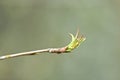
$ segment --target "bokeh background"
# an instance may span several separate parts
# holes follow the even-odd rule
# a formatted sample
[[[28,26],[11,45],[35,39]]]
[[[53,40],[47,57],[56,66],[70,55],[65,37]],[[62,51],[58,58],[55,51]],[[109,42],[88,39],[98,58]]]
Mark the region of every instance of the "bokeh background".
[[[53,47],[59,47],[67,45],[71,39],[68,34],[69,32],[75,34],[79,27],[81,33],[87,38],[85,42],[78,48],[72,52],[68,54],[62,54],[58,55],[56,54],[50,54],[46,53],[38,55],[14,58],[0,61],[0,80],[120,80],[120,23],[120,0],[0,0],[0,56],[14,53],[28,51],[46,48]]]

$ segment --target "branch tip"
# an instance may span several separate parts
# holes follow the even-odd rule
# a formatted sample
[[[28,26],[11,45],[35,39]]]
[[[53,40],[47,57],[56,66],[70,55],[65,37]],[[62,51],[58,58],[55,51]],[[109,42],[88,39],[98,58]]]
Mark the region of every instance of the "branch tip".
[[[61,48],[50,48],[38,50],[26,52],[19,53],[13,54],[2,56],[0,56],[0,60],[2,60],[10,58],[18,57],[22,56],[35,55],[39,53],[43,53],[46,52],[51,53],[55,53],[59,54],[62,53],[66,53],[70,52],[74,49],[78,47],[81,43],[85,41],[86,38],[82,35],[79,35],[79,28],[75,36],[73,34],[69,33],[69,35],[70,35],[72,39],[70,43],[66,46]]]

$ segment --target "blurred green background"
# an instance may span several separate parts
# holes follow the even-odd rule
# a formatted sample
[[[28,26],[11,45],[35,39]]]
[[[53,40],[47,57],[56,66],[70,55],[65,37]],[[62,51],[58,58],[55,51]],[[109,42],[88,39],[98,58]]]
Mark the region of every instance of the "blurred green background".
[[[0,0],[0,55],[10,54],[14,53],[34,50],[52,47],[59,47],[64,46],[69,43],[71,39],[68,35],[69,32],[75,34],[77,29],[79,28],[82,34],[86,35],[86,41],[78,48],[72,52],[68,54],[56,55],[58,54],[48,54],[48,53],[32,56],[21,57],[4,60],[0,60],[0,80],[120,80],[120,23],[120,0]]]

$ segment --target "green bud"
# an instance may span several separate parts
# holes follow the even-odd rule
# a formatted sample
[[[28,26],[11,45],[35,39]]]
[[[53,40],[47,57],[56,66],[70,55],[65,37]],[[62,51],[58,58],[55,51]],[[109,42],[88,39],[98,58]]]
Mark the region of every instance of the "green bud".
[[[85,39],[86,39],[83,35],[79,36],[79,31],[77,31],[75,38],[74,35],[70,33],[70,35],[72,38],[71,42],[67,45],[66,53],[67,52],[69,52],[78,47],[81,43],[85,41]]]

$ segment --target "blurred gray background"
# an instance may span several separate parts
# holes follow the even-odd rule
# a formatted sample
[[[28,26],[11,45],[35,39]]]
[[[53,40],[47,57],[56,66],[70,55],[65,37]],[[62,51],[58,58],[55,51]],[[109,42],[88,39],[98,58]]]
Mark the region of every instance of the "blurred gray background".
[[[71,39],[68,34],[69,32],[75,34],[79,27],[81,33],[88,39],[84,42],[81,46],[70,53],[61,55],[44,53],[39,55],[22,57],[14,58],[0,61],[0,80],[120,80],[120,0],[0,0],[0,56],[14,53],[28,51],[46,48],[53,47],[59,47],[67,45]]]

